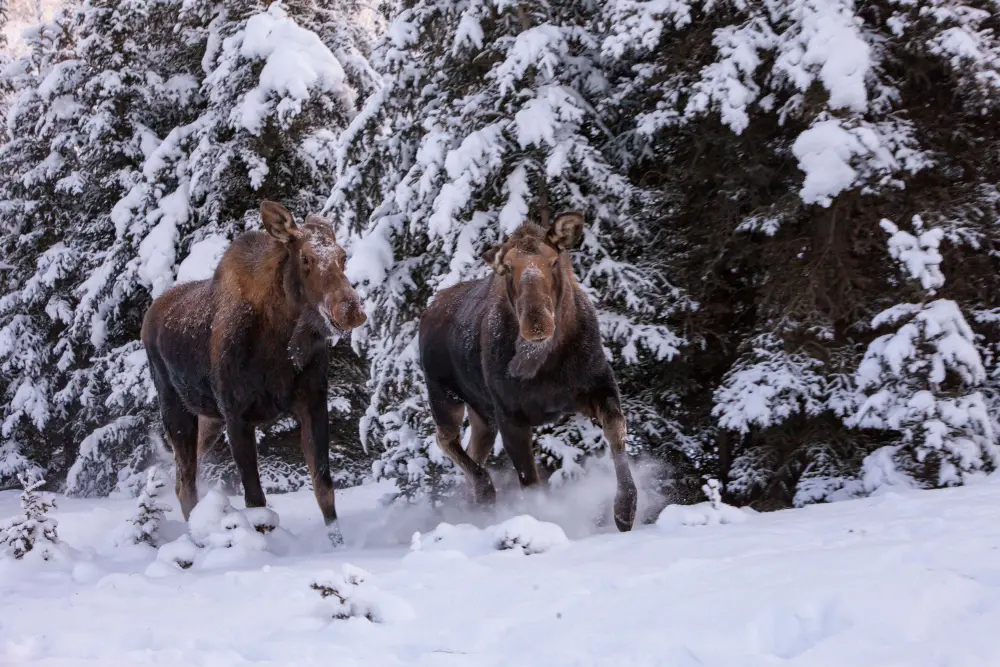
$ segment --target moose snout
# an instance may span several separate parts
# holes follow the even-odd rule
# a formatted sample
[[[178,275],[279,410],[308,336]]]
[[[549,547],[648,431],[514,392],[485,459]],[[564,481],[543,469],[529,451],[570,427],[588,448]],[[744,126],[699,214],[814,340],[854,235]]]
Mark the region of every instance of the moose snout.
[[[521,337],[530,342],[542,342],[549,339],[554,335],[555,327],[554,315],[546,309],[532,309],[525,313],[520,319],[519,327]]]
[[[348,331],[362,326],[366,322],[367,317],[358,298],[354,297],[341,300],[332,310],[331,314],[335,325],[343,331]]]

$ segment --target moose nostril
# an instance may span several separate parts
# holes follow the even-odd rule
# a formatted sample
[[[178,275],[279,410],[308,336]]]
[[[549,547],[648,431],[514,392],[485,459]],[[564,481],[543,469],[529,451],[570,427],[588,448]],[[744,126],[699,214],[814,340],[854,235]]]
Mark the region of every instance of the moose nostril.
[[[355,300],[348,300],[338,304],[335,320],[341,329],[352,329],[361,326],[367,319],[366,315],[361,307],[359,302]]]

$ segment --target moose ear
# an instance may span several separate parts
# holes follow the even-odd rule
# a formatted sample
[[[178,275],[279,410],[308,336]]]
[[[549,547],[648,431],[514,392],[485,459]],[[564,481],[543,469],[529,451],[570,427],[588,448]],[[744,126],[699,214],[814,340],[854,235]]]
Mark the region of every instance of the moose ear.
[[[579,247],[582,242],[584,234],[584,215],[579,212],[569,212],[558,215],[553,222],[547,234],[546,240],[551,245],[561,251],[573,250]]]
[[[295,224],[292,214],[283,205],[267,200],[263,200],[260,209],[262,221],[265,229],[272,237],[283,243],[288,243],[299,235],[299,231]]]
[[[503,246],[498,244],[491,247],[483,253],[482,258],[498,275],[504,275],[507,269],[503,262],[504,256]]]
[[[332,221],[318,214],[311,213],[306,216],[304,223],[307,224],[311,223],[324,225],[329,228],[330,232],[336,235]]]

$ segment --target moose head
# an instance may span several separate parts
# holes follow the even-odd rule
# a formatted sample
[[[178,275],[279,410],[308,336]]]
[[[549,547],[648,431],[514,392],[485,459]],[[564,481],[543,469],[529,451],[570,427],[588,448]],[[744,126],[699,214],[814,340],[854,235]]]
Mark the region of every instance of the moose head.
[[[309,214],[301,226],[297,226],[292,215],[282,204],[264,200],[260,209],[263,225],[268,234],[284,245],[288,252],[289,262],[286,278],[295,285],[304,305],[322,314],[338,331],[345,332],[361,326],[367,319],[358,296],[345,274],[346,252],[337,242],[332,223],[316,214]]]
[[[579,247],[583,238],[584,215],[578,211],[558,215],[547,230],[531,222],[524,223],[503,242],[490,248],[483,255],[484,261],[492,267],[495,273],[505,278],[504,289],[517,317],[520,337],[529,343],[542,343],[552,338],[556,329],[556,315],[565,281],[572,280],[572,268],[568,252]]]

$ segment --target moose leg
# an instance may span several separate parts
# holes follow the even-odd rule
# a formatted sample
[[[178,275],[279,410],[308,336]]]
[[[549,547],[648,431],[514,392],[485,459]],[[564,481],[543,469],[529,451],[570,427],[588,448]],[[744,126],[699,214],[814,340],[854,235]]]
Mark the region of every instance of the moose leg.
[[[197,451],[199,457],[204,455],[215,447],[225,430],[225,422],[219,419],[215,419],[208,417],[198,416],[198,440]]]
[[[343,538],[339,526],[335,505],[334,491],[329,462],[329,418],[326,400],[326,391],[301,399],[292,409],[300,425],[302,451],[310,472],[315,497],[322,513],[331,543],[335,546],[343,546]]]
[[[627,426],[621,407],[617,389],[613,387],[595,397],[590,403],[590,409],[584,411],[592,417],[596,417],[603,427],[603,433],[610,445],[617,481],[617,491],[614,503],[614,516],[616,525],[621,532],[628,532],[633,526],[637,509],[637,489],[630,471],[626,449]]]
[[[539,477],[535,462],[532,441],[531,426],[518,424],[507,420],[501,420],[499,427],[503,447],[510,458],[518,475],[522,489],[539,483]]]
[[[482,505],[491,505],[495,503],[496,493],[493,483],[484,467],[472,459],[461,445],[461,427],[465,404],[448,403],[431,399],[432,415],[436,424],[436,438],[441,449],[453,462],[461,468],[469,479],[473,487],[476,503]]]
[[[241,420],[227,419],[227,430],[232,454],[240,474],[244,490],[245,503],[247,508],[264,507],[266,503],[264,492],[261,486],[257,464],[257,452],[255,435],[253,425]]]
[[[498,433],[498,427],[494,422],[488,421],[469,406],[467,410],[471,428],[470,442],[467,450],[470,457],[479,465],[483,466],[491,453]]]
[[[174,453],[176,482],[175,489],[185,521],[189,518],[191,511],[197,503],[197,456],[198,424],[197,417],[186,410],[180,402],[161,392],[161,414],[164,426]]]

